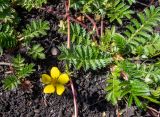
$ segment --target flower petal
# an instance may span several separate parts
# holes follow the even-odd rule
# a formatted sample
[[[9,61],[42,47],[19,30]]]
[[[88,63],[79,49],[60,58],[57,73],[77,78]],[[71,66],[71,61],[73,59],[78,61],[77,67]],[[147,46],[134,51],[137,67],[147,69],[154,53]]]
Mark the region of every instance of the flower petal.
[[[57,81],[61,84],[65,84],[68,83],[69,79],[69,78],[68,74],[64,73],[60,75]]]
[[[60,72],[58,68],[56,67],[52,67],[51,72],[50,70],[51,77],[55,79],[59,77],[61,73]]]
[[[46,87],[45,85],[43,92],[46,93],[54,93],[55,91],[55,87],[52,85],[47,85]]]
[[[56,84],[56,91],[58,95],[62,95],[62,94],[65,90],[65,89],[64,85],[60,84]]]
[[[42,78],[41,79],[42,83],[47,84],[49,84],[51,81],[51,77],[50,76],[46,74],[42,74]]]

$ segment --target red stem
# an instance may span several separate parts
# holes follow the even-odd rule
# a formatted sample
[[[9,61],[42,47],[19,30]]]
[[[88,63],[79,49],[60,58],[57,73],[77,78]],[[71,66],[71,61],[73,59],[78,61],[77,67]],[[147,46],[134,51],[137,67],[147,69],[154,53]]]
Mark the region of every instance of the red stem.
[[[117,103],[116,108],[117,117],[120,117],[119,108]]]
[[[158,114],[160,114],[160,112],[155,109],[151,107],[147,106],[148,109]]]
[[[104,29],[103,20],[103,15],[101,18],[101,37],[103,34],[103,27]]]
[[[150,5],[152,5],[154,1],[155,0],[150,0]]]
[[[90,31],[87,26],[78,20],[71,17],[70,16],[70,20],[71,20],[79,24],[84,28],[89,30]]]
[[[67,48],[70,48],[70,16],[69,12],[70,6],[70,0],[67,0],[66,3],[66,13],[67,21],[68,33],[67,44]]]
[[[67,0],[66,3],[66,15],[67,19],[68,33],[67,44],[67,48],[70,48],[70,16],[69,12],[70,6],[70,0]],[[77,98],[76,93],[73,83],[71,78],[70,81],[73,97],[74,109],[74,117],[78,117],[78,111],[77,100],[76,96]]]
[[[77,101],[77,97],[75,89],[71,78],[70,81],[73,97],[74,105],[74,117],[78,117],[78,110]]]
[[[96,23],[89,15],[85,14],[86,18],[91,21],[92,25],[93,25],[93,29],[95,29],[98,37],[99,37],[99,33]]]
[[[56,11],[52,9],[47,10],[47,8],[39,8],[42,10],[46,11],[47,13],[56,14],[57,16],[57,14],[65,18],[68,17],[66,15],[62,14],[58,11]],[[70,16],[70,21],[71,21],[75,22],[79,24],[84,28],[90,31],[86,25],[80,21]]]
[[[47,13],[56,14],[57,15],[58,13],[58,15],[63,17],[66,18],[68,14],[67,15],[67,11],[65,15],[61,14],[60,12],[56,11],[51,8],[47,9],[49,8],[39,8],[42,10],[46,11]],[[86,26],[88,25],[86,25],[80,21],[70,16],[69,15],[69,20],[79,24],[80,25],[84,28],[88,30],[89,32],[93,31],[91,30]],[[98,29],[98,28],[97,27],[97,29]]]

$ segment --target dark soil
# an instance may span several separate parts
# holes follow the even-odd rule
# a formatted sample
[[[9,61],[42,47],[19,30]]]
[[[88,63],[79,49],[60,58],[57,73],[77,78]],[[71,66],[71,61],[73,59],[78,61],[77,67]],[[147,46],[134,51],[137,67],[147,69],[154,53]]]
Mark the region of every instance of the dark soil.
[[[52,14],[48,13],[43,10],[32,10],[30,13],[19,7],[18,6],[16,9],[18,13],[18,15],[21,19],[19,24],[17,30],[24,28],[26,23],[28,23],[32,19],[37,19],[41,18],[50,22],[50,30],[48,31],[48,35],[42,38],[34,39],[31,43],[40,43],[46,49],[45,53],[47,56],[45,60],[41,60],[35,61],[25,54],[25,50],[20,47],[13,51],[6,51],[4,55],[0,57],[0,61],[6,62],[10,62],[13,55],[20,53],[26,58],[27,62],[35,63],[36,72],[26,79],[31,82],[32,85],[29,90],[24,90],[24,87],[21,87],[13,91],[4,91],[2,85],[2,81],[7,73],[11,69],[7,66],[0,66],[0,117],[72,117],[74,110],[73,99],[71,90],[69,85],[68,87],[63,95],[59,96],[55,94],[51,95],[45,95],[42,93],[43,87],[40,81],[41,75],[43,73],[48,73],[52,66],[58,66],[63,72],[64,64],[61,62],[57,61],[56,57],[52,56],[50,51],[52,47],[55,47],[65,41],[66,37],[58,33],[58,26],[59,22],[63,17],[56,14]],[[105,70],[101,71],[93,72],[92,71],[85,73],[80,71],[73,75],[73,81],[75,88],[77,92],[77,98],[79,117],[115,117],[116,115],[115,107],[113,106],[105,100],[105,85],[106,75],[102,73],[108,72],[106,68]],[[65,14],[64,4],[58,0],[54,0],[54,2],[48,4],[54,9],[58,10],[63,14]],[[130,108],[128,114],[124,114],[124,117],[128,116],[129,117],[133,116],[137,117],[140,112],[136,111],[135,112],[136,108]]]

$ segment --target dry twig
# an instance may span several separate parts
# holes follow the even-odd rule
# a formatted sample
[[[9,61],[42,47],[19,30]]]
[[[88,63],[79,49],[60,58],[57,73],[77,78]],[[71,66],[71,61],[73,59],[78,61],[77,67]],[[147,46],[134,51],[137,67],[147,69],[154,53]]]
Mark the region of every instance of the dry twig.
[[[0,62],[0,65],[5,66],[13,66],[13,64],[4,62]]]

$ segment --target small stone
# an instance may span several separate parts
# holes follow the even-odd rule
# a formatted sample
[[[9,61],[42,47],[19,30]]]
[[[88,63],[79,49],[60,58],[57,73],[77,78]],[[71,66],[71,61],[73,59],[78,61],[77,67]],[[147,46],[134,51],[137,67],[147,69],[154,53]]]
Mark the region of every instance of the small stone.
[[[58,48],[56,47],[52,47],[51,52],[52,55],[55,56],[59,55],[60,52]]]
[[[0,72],[4,72],[2,71],[4,70],[2,66],[0,66]]]
[[[76,80],[76,83],[79,84],[80,84],[80,80]]]
[[[35,113],[39,113],[41,111],[39,109],[35,109],[34,111]]]
[[[102,117],[106,117],[106,112],[103,112],[102,115]]]

